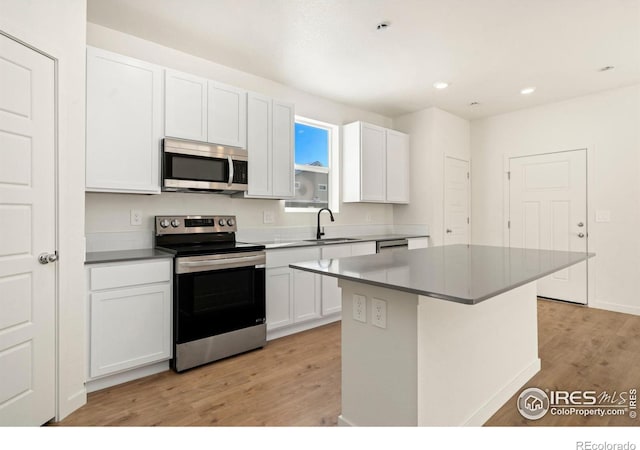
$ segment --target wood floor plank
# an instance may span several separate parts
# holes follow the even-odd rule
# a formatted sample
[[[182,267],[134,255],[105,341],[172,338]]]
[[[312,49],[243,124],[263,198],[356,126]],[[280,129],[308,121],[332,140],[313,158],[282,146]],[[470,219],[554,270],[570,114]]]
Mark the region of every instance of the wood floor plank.
[[[63,426],[335,426],[340,411],[341,364],[340,341],[340,322],[271,341],[265,348],[227,359],[179,374],[169,371],[89,394],[87,404],[56,425]],[[546,300],[538,300],[539,353],[543,368],[525,386],[554,390],[603,390],[620,392],[640,387],[640,317]],[[639,426],[640,420],[623,417],[546,416],[537,421],[525,420],[516,409],[517,393],[485,425],[492,426]]]

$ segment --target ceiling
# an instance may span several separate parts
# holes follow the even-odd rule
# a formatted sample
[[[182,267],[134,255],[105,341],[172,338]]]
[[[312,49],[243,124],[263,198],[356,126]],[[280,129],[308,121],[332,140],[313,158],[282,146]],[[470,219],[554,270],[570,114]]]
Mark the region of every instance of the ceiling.
[[[88,21],[133,35],[297,88],[310,93],[392,117],[434,105],[469,120],[633,84],[640,83],[640,0],[236,0],[88,0]],[[451,85],[442,91],[432,87],[436,81],[446,81]],[[520,94],[521,88],[535,85],[536,91],[528,96]],[[387,29],[378,32],[376,25],[384,20],[391,24]],[[600,71],[603,66],[615,66],[614,70]]]

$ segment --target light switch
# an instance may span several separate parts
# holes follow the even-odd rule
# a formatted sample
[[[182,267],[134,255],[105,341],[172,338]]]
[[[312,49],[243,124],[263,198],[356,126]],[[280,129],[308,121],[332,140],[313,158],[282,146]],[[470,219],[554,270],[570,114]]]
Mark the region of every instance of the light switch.
[[[611,218],[610,217],[610,211],[608,210],[596,210],[595,215],[595,222],[600,223],[606,223],[610,222]]]

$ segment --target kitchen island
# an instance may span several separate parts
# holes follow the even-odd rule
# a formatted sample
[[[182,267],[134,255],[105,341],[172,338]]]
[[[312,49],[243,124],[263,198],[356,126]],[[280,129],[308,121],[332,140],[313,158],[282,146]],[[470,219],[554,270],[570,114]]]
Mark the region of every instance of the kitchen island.
[[[434,426],[481,425],[490,417],[540,369],[537,336],[536,280],[585,260],[594,254],[481,246],[454,245],[414,250],[402,250],[372,255],[291,264],[290,267],[338,278],[342,293],[342,410],[339,420],[341,425],[368,426]]]

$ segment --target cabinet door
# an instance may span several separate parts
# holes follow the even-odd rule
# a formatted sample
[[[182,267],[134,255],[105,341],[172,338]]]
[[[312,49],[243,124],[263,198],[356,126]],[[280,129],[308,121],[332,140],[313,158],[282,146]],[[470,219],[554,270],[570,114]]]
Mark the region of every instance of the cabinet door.
[[[277,198],[290,198],[294,196],[294,124],[295,120],[294,105],[273,100],[273,142],[272,146],[273,168],[273,196]]]
[[[321,317],[320,304],[320,276],[310,272],[298,270],[292,270],[293,282],[294,314],[294,322],[300,322]]]
[[[88,46],[87,50],[86,111],[86,190],[140,193],[160,193],[159,172],[160,150],[162,135],[162,69],[158,66]]]
[[[385,128],[369,124],[361,123],[361,147],[360,151],[361,165],[361,201],[384,202],[386,198],[386,145]]]
[[[387,175],[386,184],[386,201],[392,203],[409,203],[409,197],[410,187],[409,182],[410,178],[409,145],[409,135],[392,130],[387,130],[386,135],[386,171]]]
[[[169,282],[155,285],[90,293],[90,320],[91,324],[90,339],[90,376],[94,378],[153,362],[165,360],[171,358],[171,290]]]
[[[207,142],[207,80],[196,76],[166,69],[165,74],[165,136]]]
[[[321,276],[321,285],[322,311],[322,315],[326,315],[342,311],[341,310],[341,290],[338,285],[338,279],[333,277],[325,276]],[[334,259],[352,256],[352,246],[348,244],[346,245],[326,245],[322,247],[322,259]]]
[[[208,142],[216,144],[245,148],[247,144],[247,91],[220,83],[209,81],[208,86]]]
[[[266,313],[267,329],[270,331],[293,323],[293,285],[292,270],[287,267],[281,267],[279,268],[266,269]]]
[[[263,196],[270,196],[272,192],[272,103],[270,98],[258,94],[250,93],[248,97],[247,152],[248,150],[248,195]]]

